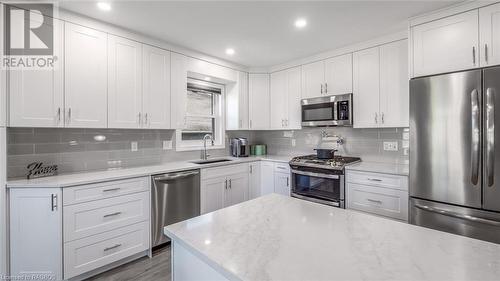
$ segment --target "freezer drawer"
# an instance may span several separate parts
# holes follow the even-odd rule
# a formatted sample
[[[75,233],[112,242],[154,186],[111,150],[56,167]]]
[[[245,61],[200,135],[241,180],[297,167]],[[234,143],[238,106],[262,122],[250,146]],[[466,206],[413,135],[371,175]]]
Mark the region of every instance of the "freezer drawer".
[[[412,198],[410,200],[410,223],[416,225],[456,234],[492,242],[496,243],[500,243],[500,214],[493,212],[461,207]]]

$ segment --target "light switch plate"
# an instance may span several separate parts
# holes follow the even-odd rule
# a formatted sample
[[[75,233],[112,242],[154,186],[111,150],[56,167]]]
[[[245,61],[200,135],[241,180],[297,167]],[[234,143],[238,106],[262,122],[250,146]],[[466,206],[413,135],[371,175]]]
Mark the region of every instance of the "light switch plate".
[[[398,151],[398,142],[383,142],[384,150],[387,151]]]
[[[403,140],[409,140],[409,132],[403,132],[402,136]]]
[[[407,140],[403,140],[402,143],[402,148],[409,148],[409,141]]]
[[[283,133],[283,137],[291,138],[293,137],[293,133],[295,132],[291,131],[284,131]]]
[[[162,149],[164,150],[168,150],[172,149],[172,141],[170,140],[164,140],[162,143]]]
[[[296,139],[292,139],[291,142],[291,146],[294,147],[296,146]]]
[[[131,151],[133,152],[138,151],[138,143],[136,141],[132,141],[134,142],[131,142]]]

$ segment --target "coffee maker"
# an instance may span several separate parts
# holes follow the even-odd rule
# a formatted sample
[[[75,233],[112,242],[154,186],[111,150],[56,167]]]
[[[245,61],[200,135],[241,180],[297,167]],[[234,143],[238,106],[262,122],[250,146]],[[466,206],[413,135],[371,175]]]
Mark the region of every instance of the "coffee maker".
[[[250,147],[246,138],[234,138],[230,140],[230,144],[231,154],[234,157],[249,157]]]

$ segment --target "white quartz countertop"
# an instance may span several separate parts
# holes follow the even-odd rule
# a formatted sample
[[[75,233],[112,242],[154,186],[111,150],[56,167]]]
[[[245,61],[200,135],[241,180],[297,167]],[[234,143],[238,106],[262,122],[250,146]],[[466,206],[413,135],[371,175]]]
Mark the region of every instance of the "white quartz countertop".
[[[368,172],[383,173],[388,174],[408,176],[409,174],[409,165],[399,164],[384,163],[372,162],[363,162],[362,162],[346,166],[345,170],[363,171]]]
[[[500,273],[500,245],[429,229],[353,211],[335,208],[276,194],[272,194],[165,227],[164,232],[176,243],[181,244],[222,274],[232,280],[498,280]]]
[[[67,187],[71,186],[95,183],[100,182],[152,175],[186,170],[207,168],[264,160],[268,161],[283,162],[287,162],[291,160],[292,156],[283,156],[265,155],[261,156],[254,156],[238,158],[232,157],[220,157],[234,160],[230,161],[201,165],[189,162],[199,160],[197,159],[188,161],[170,162],[159,165],[128,168],[100,171],[86,172],[60,175],[29,180],[27,179],[18,179],[8,180],[7,185],[8,188],[19,188],[24,187],[30,188],[34,187],[51,188]]]

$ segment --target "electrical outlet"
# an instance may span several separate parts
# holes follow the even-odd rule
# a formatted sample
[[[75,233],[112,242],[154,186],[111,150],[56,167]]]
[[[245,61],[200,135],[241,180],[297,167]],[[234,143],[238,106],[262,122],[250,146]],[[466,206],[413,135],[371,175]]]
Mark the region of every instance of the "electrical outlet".
[[[170,140],[164,140],[162,143],[162,148],[163,150],[167,150],[172,149],[172,141]]]
[[[409,141],[407,140],[403,140],[402,143],[402,148],[409,148]]]
[[[398,151],[398,142],[383,142],[384,150],[387,151]]]
[[[403,140],[409,140],[409,132],[403,132],[402,136]]]
[[[283,133],[283,137],[290,138],[294,137],[293,136],[293,133],[295,132],[292,131],[284,131]]]
[[[403,154],[406,156],[410,155],[409,154],[409,148],[404,148],[403,150]]]
[[[131,151],[133,152],[138,151],[138,142],[134,141],[132,142],[131,143]]]
[[[294,147],[296,146],[296,139],[292,139],[291,142],[291,146]]]

